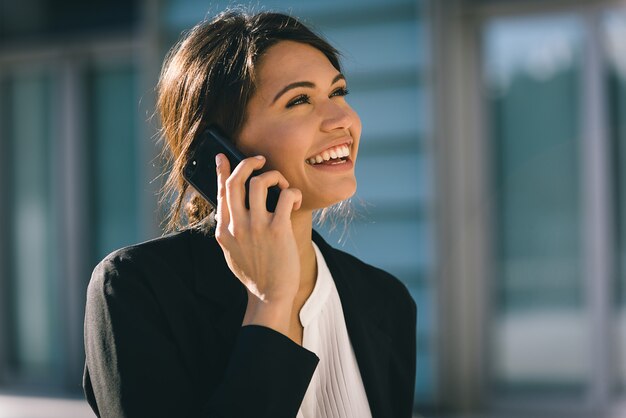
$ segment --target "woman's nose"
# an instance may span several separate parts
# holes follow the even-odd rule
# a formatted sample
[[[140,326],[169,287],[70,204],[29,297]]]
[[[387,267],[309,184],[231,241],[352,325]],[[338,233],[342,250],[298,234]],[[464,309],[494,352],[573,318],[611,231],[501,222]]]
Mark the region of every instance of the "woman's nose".
[[[331,131],[337,129],[347,129],[353,124],[354,111],[345,103],[338,103],[331,100],[324,106],[322,126],[322,130],[327,131]]]

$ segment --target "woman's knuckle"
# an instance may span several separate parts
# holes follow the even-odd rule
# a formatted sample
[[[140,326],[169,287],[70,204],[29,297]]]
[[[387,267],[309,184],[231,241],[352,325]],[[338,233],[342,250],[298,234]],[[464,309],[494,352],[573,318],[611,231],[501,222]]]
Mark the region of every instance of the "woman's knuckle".
[[[254,166],[257,162],[258,160],[254,157],[249,157],[242,161],[245,166]]]
[[[225,231],[225,227],[222,223],[222,225],[218,225],[215,230],[215,237],[218,243],[220,243],[220,244],[224,242],[226,237]]]
[[[255,177],[251,177],[249,181],[250,187],[254,187],[255,188],[260,186],[262,181],[262,179],[257,176],[253,176]]]

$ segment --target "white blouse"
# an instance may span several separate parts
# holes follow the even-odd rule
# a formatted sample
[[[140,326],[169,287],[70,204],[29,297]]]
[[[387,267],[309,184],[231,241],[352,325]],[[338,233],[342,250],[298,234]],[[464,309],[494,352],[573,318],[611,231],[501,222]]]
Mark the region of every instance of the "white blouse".
[[[340,299],[333,279],[319,248],[313,243],[316,254],[317,266],[317,279],[314,289],[299,313],[300,320],[304,328],[303,335],[303,347],[315,353],[320,360],[312,378],[296,418],[371,418],[371,413],[360,373],[347,330]]]

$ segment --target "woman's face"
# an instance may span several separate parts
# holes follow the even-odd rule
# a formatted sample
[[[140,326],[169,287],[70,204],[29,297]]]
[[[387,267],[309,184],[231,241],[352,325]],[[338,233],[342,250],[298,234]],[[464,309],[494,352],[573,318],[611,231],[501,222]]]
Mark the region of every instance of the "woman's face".
[[[267,160],[266,168],[279,170],[289,182],[290,187],[299,188],[304,196],[301,209],[312,210],[329,206],[352,196],[357,188],[354,169],[361,131],[361,123],[359,117],[346,101],[346,81],[321,51],[309,45],[290,41],[282,41],[268,49],[261,58],[257,67],[257,90],[246,108],[246,120],[238,138],[237,145],[246,155],[264,155]]]

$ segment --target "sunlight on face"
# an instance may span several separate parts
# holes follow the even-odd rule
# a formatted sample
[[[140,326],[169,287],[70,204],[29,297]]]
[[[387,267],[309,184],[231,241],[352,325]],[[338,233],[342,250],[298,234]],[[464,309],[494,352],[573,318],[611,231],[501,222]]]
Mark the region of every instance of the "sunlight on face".
[[[257,90],[246,108],[246,120],[236,144],[247,155],[264,155],[267,159],[269,168],[278,170],[286,177],[292,187],[300,189],[303,195],[302,210],[313,210],[329,206],[352,196],[357,188],[354,169],[361,131],[361,123],[359,117],[346,101],[346,79],[332,65],[323,53],[310,45],[289,41],[282,41],[268,49],[259,62],[257,74]]]

